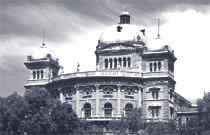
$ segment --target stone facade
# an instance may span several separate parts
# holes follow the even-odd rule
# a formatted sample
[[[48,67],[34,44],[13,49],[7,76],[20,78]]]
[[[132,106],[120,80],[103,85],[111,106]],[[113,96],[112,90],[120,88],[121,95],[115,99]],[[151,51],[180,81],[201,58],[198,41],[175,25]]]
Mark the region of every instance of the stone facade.
[[[135,108],[142,108],[143,112],[143,116],[142,117],[148,121],[152,120],[163,121],[167,121],[176,118],[176,113],[178,108],[175,101],[176,95],[175,91],[174,68],[174,63],[176,59],[172,50],[166,45],[159,49],[155,50],[151,50],[147,48],[146,43],[145,30],[135,25],[130,24],[130,15],[127,13],[120,16],[120,24],[112,26],[102,34],[98,41],[95,53],[96,55],[96,71],[80,72],[65,74],[58,74],[60,66],[54,57],[50,57],[48,51],[43,58],[38,58],[30,56],[25,63],[26,66],[31,72],[30,78],[25,86],[28,89],[38,86],[39,87],[45,87],[54,93],[63,102],[71,104],[79,118],[84,118],[90,121],[106,121],[118,119],[125,116]]]

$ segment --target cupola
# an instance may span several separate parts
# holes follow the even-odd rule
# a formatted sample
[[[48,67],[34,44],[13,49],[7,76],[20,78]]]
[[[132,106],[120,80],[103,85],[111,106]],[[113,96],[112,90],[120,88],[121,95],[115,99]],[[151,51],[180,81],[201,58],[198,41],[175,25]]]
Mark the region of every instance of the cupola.
[[[131,16],[130,18],[130,13],[128,12],[122,12],[120,16],[120,24],[130,24],[130,20]]]

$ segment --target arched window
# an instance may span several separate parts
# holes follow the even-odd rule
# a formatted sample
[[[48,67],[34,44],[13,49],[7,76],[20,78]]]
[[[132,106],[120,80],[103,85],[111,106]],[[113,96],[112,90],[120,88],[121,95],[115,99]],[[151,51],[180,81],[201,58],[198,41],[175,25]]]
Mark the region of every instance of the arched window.
[[[108,59],[105,59],[105,68],[108,68]]]
[[[90,118],[91,116],[91,104],[89,103],[85,103],[84,106],[84,114],[85,118]]]
[[[33,79],[36,79],[36,71],[33,71]]]
[[[110,68],[112,68],[112,59],[110,57],[109,61],[110,65]]]
[[[123,67],[126,67],[126,58],[123,58]]]
[[[153,63],[150,63],[149,67],[150,65],[150,72],[154,71],[152,70],[153,68]]]
[[[154,66],[154,71],[158,70],[157,69],[157,63],[155,61]]]
[[[105,103],[104,108],[104,113],[105,117],[111,117],[112,115],[112,104],[110,103]]]
[[[125,109],[125,115],[128,116],[129,114],[133,109],[133,105],[131,103],[127,103],[129,104],[126,104]]]
[[[160,71],[162,66],[160,60],[158,63],[158,70]]]
[[[118,58],[118,62],[120,67],[122,66],[122,59],[120,58]]]
[[[117,58],[114,58],[114,68],[117,68]]]
[[[131,58],[129,56],[127,59],[128,63],[128,67],[132,66],[131,65]]]
[[[37,71],[37,79],[41,78],[40,77],[40,71]]]
[[[43,70],[39,71],[41,72],[41,79],[45,78],[44,77],[44,73]]]

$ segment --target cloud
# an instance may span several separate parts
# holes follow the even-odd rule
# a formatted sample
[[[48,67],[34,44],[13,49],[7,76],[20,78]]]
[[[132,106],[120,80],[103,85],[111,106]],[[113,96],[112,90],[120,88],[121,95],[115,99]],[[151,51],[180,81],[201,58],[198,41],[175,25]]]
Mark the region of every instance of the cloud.
[[[134,16],[140,16],[134,20],[138,23],[151,23],[151,18],[161,15],[159,13],[170,10],[183,9],[192,7],[198,10],[204,10],[203,6],[208,5],[210,2],[206,1],[186,0],[145,0],[119,0],[115,1],[111,0],[70,0],[20,0],[17,1],[13,0],[0,0],[3,10],[4,11],[0,14],[1,18],[0,22],[2,27],[0,32],[1,38],[5,38],[5,35],[11,37],[19,37],[43,39],[42,38],[43,29],[46,33],[46,38],[51,41],[63,41],[67,38],[71,37],[75,32],[82,32],[85,26],[93,27],[97,25],[104,24],[110,24],[117,20],[116,18],[122,10],[127,10],[134,14]]]
[[[3,56],[4,62],[1,64],[0,69],[0,95],[2,96],[6,96],[9,94],[13,93],[14,91],[18,91],[18,93],[23,94],[24,90],[24,88],[23,83],[24,85],[27,79],[28,75],[28,74],[26,70],[25,70],[23,66],[23,62],[24,58],[20,56],[12,56],[8,55],[10,56]]]
[[[68,45],[73,49],[69,50],[67,46],[65,49],[65,54],[62,55],[69,61],[69,52],[73,52],[76,47],[78,52],[80,49],[84,49],[80,51],[85,54],[88,49],[87,45],[83,46],[85,41],[88,41],[89,37],[85,38],[84,34],[90,34],[87,32],[101,29],[107,26],[118,22],[118,17],[122,10],[127,10],[133,15],[132,22],[149,26],[156,24],[152,20],[155,18],[163,16],[163,13],[170,11],[191,9],[195,9],[197,11],[205,13],[206,10],[210,3],[210,1],[204,0],[0,0],[0,48],[0,89],[1,87],[0,95],[6,95],[14,91],[23,91],[23,86],[27,77],[26,69],[23,65],[23,61],[25,58],[27,52],[31,52],[32,50],[40,45],[43,38],[43,32],[44,30],[46,42],[56,48],[58,48],[63,45]],[[75,55],[76,59],[79,59],[76,53]],[[162,21],[166,22],[165,17]],[[94,37],[96,41],[98,37]],[[91,46],[95,46],[92,43]]]

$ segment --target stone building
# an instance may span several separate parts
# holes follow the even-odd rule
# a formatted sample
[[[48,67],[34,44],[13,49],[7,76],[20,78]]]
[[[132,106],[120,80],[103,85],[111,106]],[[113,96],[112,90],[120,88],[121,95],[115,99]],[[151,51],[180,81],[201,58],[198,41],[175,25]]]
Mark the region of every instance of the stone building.
[[[103,32],[98,40],[95,53],[96,57],[96,70],[94,71],[67,73],[69,74],[59,74],[60,65],[57,59],[51,51],[44,45],[40,49],[39,55],[34,55],[28,56],[24,64],[30,72],[30,76],[25,85],[25,89],[31,89],[34,87],[43,87],[50,90],[58,98],[63,102],[70,103],[79,118],[83,118],[89,121],[103,121],[116,120],[127,115],[131,111],[135,108],[142,108],[143,112],[143,118],[148,121],[168,121],[176,118],[179,107],[178,101],[185,98],[175,98],[180,97],[175,92],[174,65],[176,58],[173,51],[168,46],[163,44],[163,47],[155,50],[150,49],[147,47],[146,34],[145,28],[131,24],[130,20],[131,16],[128,12],[123,12],[120,16],[120,22],[117,24],[109,27]],[[183,102],[190,102],[185,99]]]

